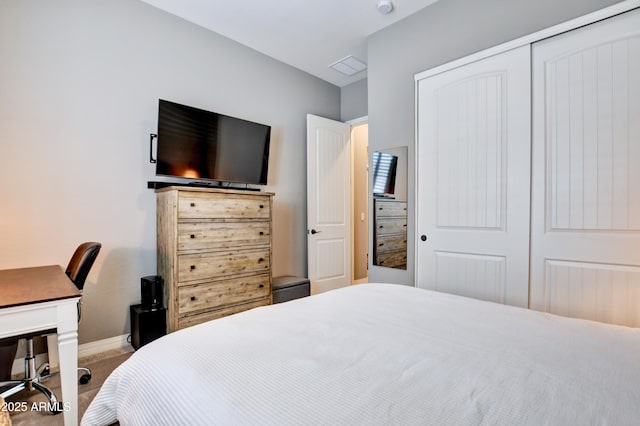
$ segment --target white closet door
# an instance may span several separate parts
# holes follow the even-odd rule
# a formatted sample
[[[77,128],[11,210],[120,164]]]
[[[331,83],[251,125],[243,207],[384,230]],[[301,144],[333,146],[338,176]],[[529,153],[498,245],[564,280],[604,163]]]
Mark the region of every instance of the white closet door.
[[[530,49],[527,45],[418,81],[418,153],[417,163],[418,185],[417,206],[418,228],[416,286],[492,301],[528,307],[530,179]]]
[[[640,12],[634,11],[535,44],[533,48],[533,149],[531,255],[531,308],[563,315],[638,327],[640,323]]]

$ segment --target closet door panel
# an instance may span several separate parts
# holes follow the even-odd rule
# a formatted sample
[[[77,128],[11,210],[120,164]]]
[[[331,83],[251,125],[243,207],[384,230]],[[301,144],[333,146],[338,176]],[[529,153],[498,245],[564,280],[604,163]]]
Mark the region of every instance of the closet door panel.
[[[634,11],[537,43],[533,45],[533,143],[531,257],[531,308],[554,313],[625,325],[640,326],[640,168],[640,12]]]
[[[529,198],[530,184],[530,49],[525,46],[418,81],[418,150],[417,160],[418,188],[418,233],[427,239],[418,238],[416,286],[477,298],[527,307],[528,303]]]

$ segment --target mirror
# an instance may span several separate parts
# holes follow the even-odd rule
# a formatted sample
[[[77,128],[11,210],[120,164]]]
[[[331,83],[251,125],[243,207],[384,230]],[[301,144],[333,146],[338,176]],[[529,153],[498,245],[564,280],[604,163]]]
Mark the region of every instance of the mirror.
[[[373,203],[373,265],[407,270],[407,147],[399,147],[380,151],[375,151],[372,156],[369,169],[371,175]]]

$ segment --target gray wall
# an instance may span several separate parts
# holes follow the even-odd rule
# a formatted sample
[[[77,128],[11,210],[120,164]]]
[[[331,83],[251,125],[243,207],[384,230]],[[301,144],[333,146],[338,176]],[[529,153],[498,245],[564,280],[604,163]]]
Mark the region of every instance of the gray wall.
[[[239,44],[135,0],[0,0],[0,128],[3,134],[0,143],[0,269],[45,264],[65,265],[77,243],[89,240],[101,241],[104,247],[85,286],[83,315],[79,333],[80,344],[128,333],[128,306],[140,300],[139,277],[156,273],[155,234],[155,194],[146,188],[146,181],[155,179],[153,166],[148,161],[148,134],[156,131],[158,97],[272,125],[272,143],[268,191],[275,192],[273,234],[273,274],[306,275],[306,113],[311,113],[335,119],[340,119],[340,92],[339,88],[258,53]]]
[[[366,78],[350,84],[341,88],[341,121],[347,121],[367,116],[368,93],[367,80]]]
[[[370,36],[368,40],[368,86],[369,146],[370,152],[407,144],[409,148],[409,212],[408,243],[410,247],[407,272],[370,266],[369,277],[370,282],[386,281],[414,285],[415,210],[415,165],[414,74],[519,37],[520,37],[619,2],[611,0],[442,0],[403,20]]]

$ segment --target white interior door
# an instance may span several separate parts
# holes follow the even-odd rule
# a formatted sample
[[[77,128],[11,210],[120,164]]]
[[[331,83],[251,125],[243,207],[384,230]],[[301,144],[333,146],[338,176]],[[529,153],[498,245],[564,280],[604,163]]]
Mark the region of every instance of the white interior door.
[[[308,268],[312,294],[350,285],[352,276],[351,239],[351,165],[350,126],[344,123],[308,114],[307,119],[307,166]]]
[[[640,11],[634,11],[534,44],[533,51],[533,178],[531,244],[531,308],[553,313],[636,327],[640,327]]]
[[[418,176],[417,215],[416,286],[523,307],[528,307],[530,183],[530,47],[524,46],[420,80],[418,84],[418,139],[416,171]]]

